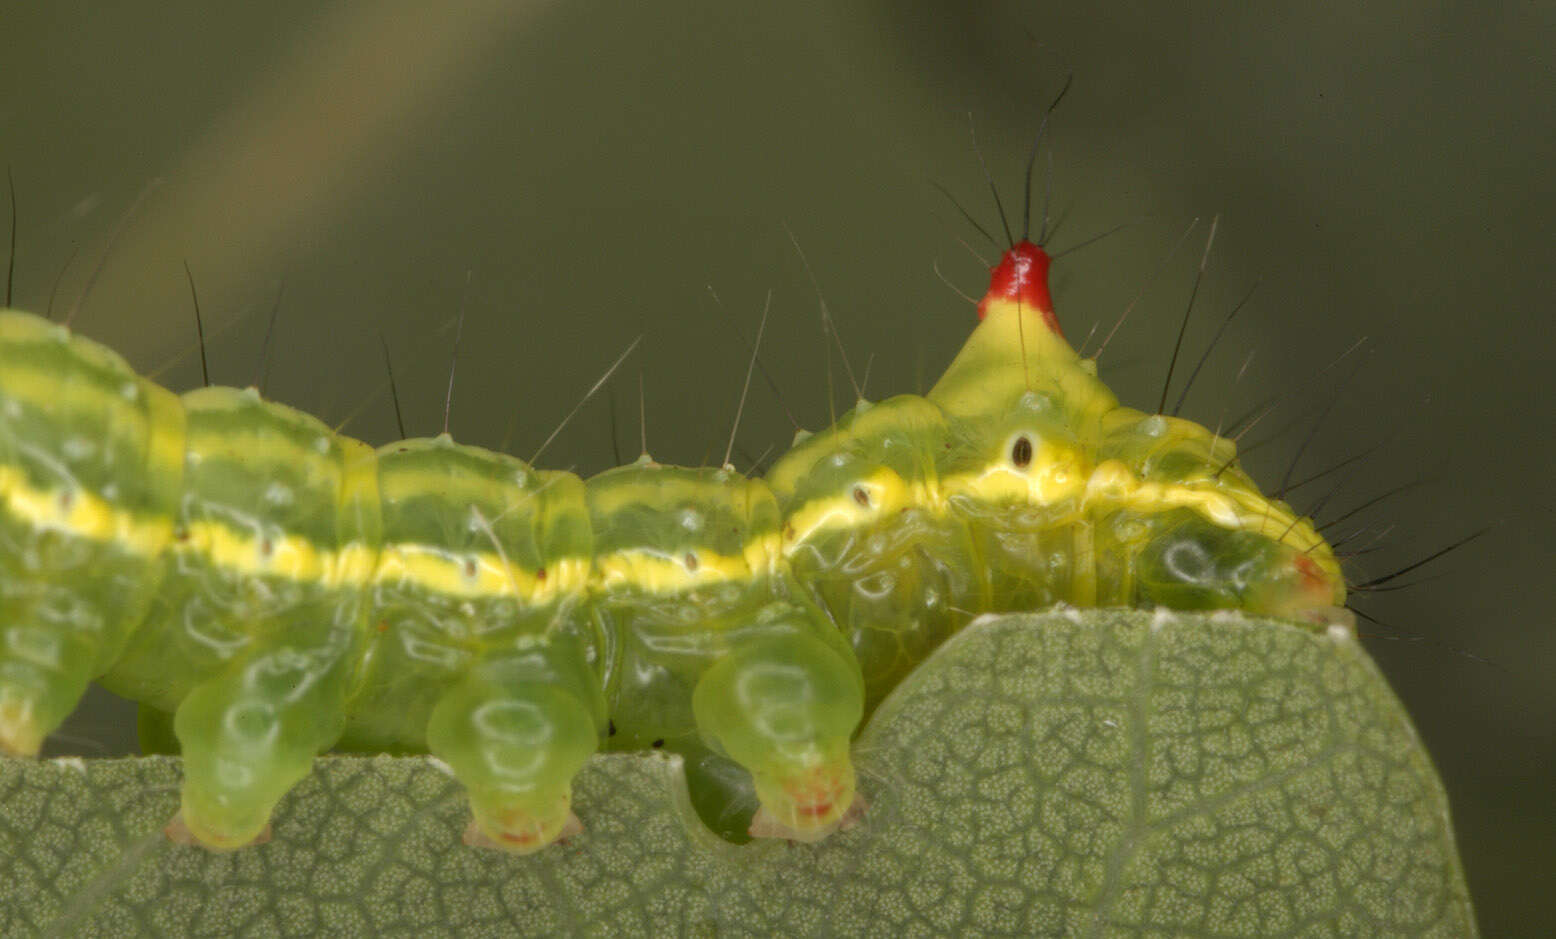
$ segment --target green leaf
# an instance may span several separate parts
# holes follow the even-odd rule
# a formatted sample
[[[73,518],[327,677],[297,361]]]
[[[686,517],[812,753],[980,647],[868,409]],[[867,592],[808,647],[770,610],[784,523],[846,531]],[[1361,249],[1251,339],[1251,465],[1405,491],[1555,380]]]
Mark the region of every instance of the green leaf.
[[[914,673],[880,709],[856,747],[871,805],[862,823],[815,846],[768,843],[737,849],[695,827],[676,760],[661,754],[597,756],[578,780],[576,806],[586,834],[525,859],[468,848],[459,842],[466,811],[457,785],[426,757],[325,758],[279,809],[271,843],[223,856],[167,843],[160,831],[177,806],[178,761],[166,758],[0,763],[0,934],[113,935],[513,934],[922,935],[1475,935],[1475,927],[1440,784],[1404,712],[1350,633],[1246,619],[1109,611],[988,618],[965,631]]]

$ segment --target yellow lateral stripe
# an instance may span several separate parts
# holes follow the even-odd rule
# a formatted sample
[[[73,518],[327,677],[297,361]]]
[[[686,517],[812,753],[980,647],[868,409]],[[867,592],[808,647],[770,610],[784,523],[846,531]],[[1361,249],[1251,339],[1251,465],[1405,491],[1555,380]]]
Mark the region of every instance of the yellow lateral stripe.
[[[1179,507],[1192,509],[1214,524],[1229,530],[1250,532],[1277,540],[1282,544],[1305,552],[1324,543],[1308,522],[1300,519],[1285,508],[1251,491],[1221,488],[1210,478],[1176,484],[1141,481],[1118,460],[1102,462],[1091,474],[1087,488],[1087,502],[1105,501],[1141,511],[1156,512]],[[1314,553],[1314,560],[1331,576],[1340,577],[1339,566],[1328,549]]]
[[[545,577],[508,562],[494,552],[456,552],[437,546],[414,543],[395,543],[376,550],[357,541],[336,551],[321,551],[305,538],[293,536],[272,539],[269,558],[261,555],[261,540],[237,533],[219,524],[203,523],[190,527],[188,540],[179,549],[201,553],[219,566],[248,575],[279,576],[301,582],[316,582],[333,588],[402,581],[446,595],[462,597],[513,597],[528,602],[542,603],[585,588],[590,565],[589,558],[562,558],[547,567]]]
[[[431,590],[455,596],[515,596],[537,603],[585,588],[593,567],[593,584],[606,589],[627,585],[650,593],[671,593],[696,586],[740,580],[768,570],[776,555],[821,532],[863,526],[887,512],[911,505],[944,514],[943,493],[962,493],[988,501],[1027,499],[1049,505],[1083,492],[1086,505],[1104,502],[1145,512],[1187,507],[1223,529],[1257,532],[1302,551],[1324,544],[1310,524],[1256,493],[1221,488],[1211,479],[1175,484],[1141,481],[1118,460],[1105,461],[1085,477],[1076,470],[1078,456],[1052,453],[1041,472],[1017,473],[1001,461],[978,472],[947,478],[941,494],[922,483],[907,485],[891,471],[881,471],[859,485],[869,494],[869,505],[861,504],[852,491],[801,505],[789,518],[790,536],[763,533],[749,540],[740,556],[693,549],[694,569],[681,557],[646,548],[625,549],[595,558],[564,558],[550,564],[543,579],[491,552],[457,553],[421,544],[391,544],[378,551],[358,541],[327,552],[300,536],[273,537],[266,541],[213,522],[193,523],[175,549],[236,572],[341,586],[406,579]],[[102,543],[115,542],[128,551],[152,558],[169,544],[173,527],[170,518],[144,518],[82,490],[37,489],[13,466],[0,466],[0,503],[8,514],[35,527],[61,531]],[[1331,551],[1312,552],[1315,562],[1331,576],[1341,576]]]
[[[942,480],[938,494],[921,484],[912,491],[913,504],[943,515],[950,495],[964,495],[988,503],[1025,501],[1038,505],[1051,505],[1080,496],[1082,507],[1103,502],[1143,512],[1159,512],[1178,507],[1191,509],[1219,527],[1277,538],[1283,544],[1305,552],[1324,543],[1310,523],[1255,492],[1222,488],[1211,478],[1183,483],[1162,483],[1141,480],[1118,460],[1105,461],[1087,474],[1080,454],[1044,443],[1030,472],[1022,473],[1000,460],[980,470],[950,476]],[[806,502],[788,516],[785,554],[792,554],[795,546],[821,533],[863,527],[878,518],[892,503],[876,494],[900,496],[904,488],[894,473],[879,473],[860,485],[871,494],[871,506],[860,505],[851,491]],[[1329,575],[1340,577],[1339,565],[1328,549],[1313,552],[1314,559]]]
[[[405,577],[429,589],[457,596],[517,595],[535,603],[585,589],[591,564],[589,558],[563,558],[551,563],[543,580],[489,552],[460,555],[421,545],[391,545],[380,551],[356,541],[334,551],[323,551],[301,536],[271,537],[265,554],[265,538],[237,532],[215,521],[189,524],[185,536],[173,547],[178,553],[198,557],[224,569],[251,576],[269,576],[342,587]],[[59,531],[101,543],[117,543],[122,549],[152,559],[172,542],[172,521],[168,518],[143,518],[84,491],[44,490],[28,485],[24,475],[13,466],[0,466],[0,504],[9,515],[36,528]],[[466,577],[467,559],[475,560],[476,578]]]
[[[1086,458],[1074,448],[1052,441],[1039,441],[1028,469],[1020,470],[1004,460],[995,461],[980,470],[947,477],[941,484],[946,493],[965,494],[983,502],[1020,501],[1043,506],[1055,505],[1081,495],[1087,488]]]
[[[785,518],[785,554],[792,553],[792,546],[824,531],[844,530],[864,526],[883,516],[911,507],[921,508],[938,515],[944,514],[945,505],[941,489],[923,480],[908,483],[892,470],[883,468],[841,494],[811,500],[799,506]],[[855,487],[864,491],[867,502],[861,502],[854,493]]]
[[[333,552],[320,551],[309,539],[298,536],[259,538],[236,532],[224,525],[212,522],[196,522],[188,525],[175,548],[176,553],[187,556],[196,556],[224,569],[246,575],[260,575],[280,577],[299,582],[325,583],[329,573],[335,568]],[[262,552],[262,546],[269,546],[268,555]]]
[[[590,562],[587,558],[561,558],[549,564],[543,579],[534,572],[505,562],[499,555],[485,552],[461,553],[423,544],[402,543],[384,546],[372,579],[380,584],[403,580],[446,595],[469,597],[514,597],[529,602],[542,603],[583,590],[587,584]]]
[[[172,526],[170,518],[142,518],[129,511],[118,508],[94,494],[83,490],[43,490],[29,485],[23,473],[13,466],[0,466],[0,502],[11,516],[39,529],[60,531],[101,543],[118,542],[125,550],[152,558],[162,551],[171,538]]]
[[[776,532],[759,535],[747,542],[742,555],[726,555],[699,549],[689,550],[676,555],[654,548],[640,547],[626,549],[599,556],[594,561],[595,589],[606,590],[630,587],[648,593],[668,594],[700,586],[748,579],[755,575],[768,573],[779,549],[780,540]],[[695,565],[687,565],[687,557],[694,558]]]

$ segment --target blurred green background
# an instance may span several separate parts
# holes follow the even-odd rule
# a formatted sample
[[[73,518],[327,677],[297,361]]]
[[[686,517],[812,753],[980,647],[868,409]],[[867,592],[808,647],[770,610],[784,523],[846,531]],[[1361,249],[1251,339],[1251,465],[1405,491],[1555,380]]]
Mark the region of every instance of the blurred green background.
[[[815,296],[784,226],[806,251],[853,364],[875,397],[927,387],[967,334],[973,312],[953,290],[981,294],[991,248],[930,185],[944,184],[989,228],[997,223],[968,138],[968,116],[1009,204],[1042,109],[1070,72],[1076,77],[1051,134],[1056,251],[1128,221],[1135,225],[1057,264],[1054,296],[1076,342],[1143,296],[1102,359],[1102,373],[1130,404],[1154,407],[1207,223],[1169,258],[1188,221],[1221,213],[1220,230],[1187,345],[1196,357],[1223,313],[1257,281],[1260,286],[1196,385],[1185,412],[1212,426],[1279,388],[1299,391],[1249,439],[1324,408],[1345,368],[1303,383],[1361,336],[1370,338],[1362,365],[1301,456],[1297,477],[1381,443],[1330,506],[1329,515],[1418,476],[1431,481],[1358,517],[1383,538],[1352,569],[1358,579],[1387,572],[1494,521],[1490,534],[1423,573],[1424,585],[1371,598],[1367,643],[1409,708],[1448,785],[1468,874],[1487,935],[1547,935],[1556,929],[1556,724],[1552,463],[1550,299],[1555,8],[1548,4],[1311,3],[1274,11],[1242,4],[810,3],[281,2],[234,5],[162,3],[10,5],[1,15],[0,156],[14,175],[20,212],[17,306],[65,310],[76,302],[116,222],[152,178],[162,179],[129,220],[74,324],[152,372],[177,389],[199,382],[184,260],[199,283],[214,381],[253,383],[271,304],[281,295],[267,392],[377,443],[396,436],[377,335],[389,342],[410,433],[438,431],[456,310],[468,307],[451,420],[457,438],[529,455],[633,336],[645,342],[617,379],[551,446],[542,462],[588,473],[637,454],[638,373],[642,371],[650,450],[665,462],[718,461],[735,410],[749,338],[770,290],[773,311],[762,353],[784,405],[757,381],[740,432],[737,466],[784,449],[792,432],[785,406],[810,428],[827,421],[827,362]],[[74,719],[53,752],[118,753],[134,748],[128,712],[110,707]],[[1274,486],[1307,433],[1304,423],[1247,458],[1254,475]],[[1319,482],[1295,494],[1300,508],[1326,491]]]

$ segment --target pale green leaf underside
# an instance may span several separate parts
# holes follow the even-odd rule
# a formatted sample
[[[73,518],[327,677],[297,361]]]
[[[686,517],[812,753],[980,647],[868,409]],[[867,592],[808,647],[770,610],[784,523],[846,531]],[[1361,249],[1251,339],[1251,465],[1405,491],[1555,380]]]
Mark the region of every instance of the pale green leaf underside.
[[[456,784],[425,758],[329,758],[280,805],[271,843],[224,857],[168,844],[160,830],[177,806],[178,762],[167,758],[0,763],[0,935],[402,935],[459,934],[927,935],[995,933],[1098,936],[1474,935],[1475,929],[1440,784],[1403,710],[1365,654],[1348,635],[1251,620],[1108,611],[994,618],[970,628],[921,668],[884,704],[856,747],[872,806],[861,825],[815,846],[773,844],[734,849],[694,829],[676,762],[659,754],[597,756],[577,781],[576,807],[587,833],[527,859],[463,847],[466,811]]]

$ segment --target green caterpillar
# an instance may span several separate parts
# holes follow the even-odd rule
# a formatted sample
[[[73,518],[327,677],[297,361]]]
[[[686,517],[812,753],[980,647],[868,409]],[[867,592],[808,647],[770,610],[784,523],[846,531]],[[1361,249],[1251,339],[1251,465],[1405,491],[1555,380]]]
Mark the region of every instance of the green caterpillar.
[[[474,819],[466,841],[529,853],[579,829],[570,807],[570,779],[596,750],[665,747],[682,754],[710,800],[728,799],[728,778],[752,784],[759,804],[750,834],[815,841],[859,811],[849,743],[861,720],[914,665],[978,614],[1069,604],[1240,610],[1283,617],[1341,617],[1347,589],[1331,546],[1283,502],[1265,497],[1236,464],[1234,444],[1189,421],[1123,407],[1061,335],[1047,288],[1048,254],[1024,238],[1001,258],[968,343],[928,394],[861,403],[826,430],[800,439],[763,479],[639,460],[585,480],[441,437],[370,447],[251,390],[208,387],[177,396],[138,376],[112,351],[26,312],[0,313],[0,748],[33,756],[93,680],[142,703],[142,738],[181,749],[186,773],[176,831],[212,849],[235,849],[264,837],[274,805],[326,749],[432,752],[468,790]]]

